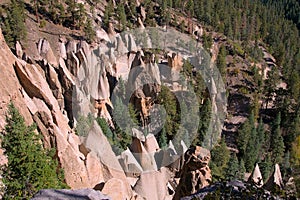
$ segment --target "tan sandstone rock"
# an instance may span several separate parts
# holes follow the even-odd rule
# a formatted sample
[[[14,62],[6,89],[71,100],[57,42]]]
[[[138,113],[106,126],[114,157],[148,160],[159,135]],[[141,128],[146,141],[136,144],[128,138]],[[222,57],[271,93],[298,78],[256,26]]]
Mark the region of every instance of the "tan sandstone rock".
[[[178,200],[182,197],[190,195],[196,192],[200,189],[206,186],[208,186],[211,181],[211,173],[210,169],[208,165],[210,158],[210,156],[209,151],[197,146],[197,147],[190,148],[185,154],[184,157],[184,163],[183,167],[180,172],[180,181],[176,189],[175,195],[174,196],[174,200]]]

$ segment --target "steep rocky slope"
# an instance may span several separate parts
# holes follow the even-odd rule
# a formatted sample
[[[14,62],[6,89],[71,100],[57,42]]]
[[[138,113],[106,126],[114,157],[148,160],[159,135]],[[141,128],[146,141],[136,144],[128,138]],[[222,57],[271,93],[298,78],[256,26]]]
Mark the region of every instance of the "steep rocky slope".
[[[65,181],[72,189],[91,188],[98,190],[113,199],[179,199],[183,196],[191,195],[211,183],[211,172],[208,166],[210,155],[206,149],[198,147],[187,150],[185,142],[181,139],[174,145],[171,141],[163,150],[158,144],[157,138],[152,134],[144,136],[143,129],[154,133],[160,124],[151,117],[158,112],[155,104],[162,89],[160,84],[164,82],[172,92],[178,94],[180,90],[188,90],[178,73],[183,70],[184,60],[188,58],[185,45],[186,37],[196,38],[196,46],[204,46],[203,35],[210,34],[213,40],[210,47],[209,68],[215,63],[222,45],[230,52],[226,57],[226,68],[227,74],[225,84],[228,93],[215,81],[223,77],[217,76],[207,79],[207,91],[203,96],[210,96],[213,112],[221,115],[216,117],[213,132],[217,134],[208,139],[208,143],[215,143],[219,139],[221,130],[233,152],[237,151],[236,140],[237,129],[247,118],[255,97],[252,92],[259,88],[255,82],[252,69],[256,68],[265,81],[268,77],[267,73],[274,66],[276,61],[261,44],[260,48],[263,52],[263,58],[256,64],[235,43],[221,34],[206,29],[197,21],[180,15],[181,19],[187,21],[183,24],[185,37],[176,44],[174,37],[167,38],[172,45],[166,50],[162,44],[156,44],[153,36],[148,31],[143,39],[135,37],[132,32],[119,35],[119,22],[113,20],[106,31],[96,24],[102,21],[105,1],[99,3],[92,18],[96,32],[96,41],[90,45],[83,39],[81,31],[72,30],[49,22],[42,28],[35,22],[33,14],[29,13],[26,23],[29,28],[27,41],[20,41],[15,45],[15,56],[6,44],[2,34],[0,34],[0,68],[2,73],[0,81],[0,94],[1,98],[0,113],[0,128],[4,128],[6,107],[11,100],[26,119],[27,124],[36,123],[39,131],[43,136],[43,143],[45,148],[55,147],[58,160],[65,173]],[[117,119],[114,115],[115,106],[113,96],[113,92],[122,93],[120,87],[115,88],[119,80],[119,76],[128,81],[129,88],[134,89],[127,100],[135,107],[142,129],[129,129],[133,137],[127,149],[117,153],[111,145],[111,142],[99,125],[94,120],[82,134],[75,133],[82,116],[103,117],[113,130]],[[137,3],[141,17],[137,20],[138,26],[145,30],[145,23],[146,14],[144,8]],[[174,44],[181,46],[179,55],[169,50],[174,48]],[[124,113],[118,123],[130,123]],[[150,47],[164,49],[163,52],[148,51]],[[175,28],[163,27],[163,32],[172,32]],[[168,72],[163,72],[162,63],[169,67]],[[258,180],[257,170],[250,178]],[[264,107],[272,108],[273,104],[272,100]],[[277,86],[285,90],[285,82]],[[232,188],[246,186],[233,184]],[[91,9],[89,4],[84,4],[87,10]],[[270,180],[267,184],[273,186],[274,181]],[[176,10],[170,18],[175,19]],[[224,100],[228,96],[228,106]],[[222,121],[226,114],[224,127]],[[194,68],[191,73],[197,74]],[[203,57],[208,56],[203,52]]]

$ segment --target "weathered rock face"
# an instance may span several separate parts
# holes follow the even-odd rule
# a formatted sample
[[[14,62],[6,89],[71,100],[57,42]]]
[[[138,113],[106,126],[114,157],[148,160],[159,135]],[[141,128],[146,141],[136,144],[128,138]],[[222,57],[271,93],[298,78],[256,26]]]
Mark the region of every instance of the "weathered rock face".
[[[57,66],[58,64],[56,57],[55,57],[51,47],[49,43],[46,39],[40,39],[37,45],[39,55],[43,58],[47,60],[51,65]]]
[[[202,188],[208,186],[211,181],[211,174],[210,169],[208,165],[210,158],[210,154],[208,150],[202,148],[197,146],[197,147],[189,149],[185,154],[184,157],[184,164],[182,169],[180,173],[180,181],[176,189],[174,200],[178,200],[182,197],[190,195],[195,193]]]
[[[27,108],[24,107],[25,101],[20,90],[22,86],[20,84],[16,75],[14,71],[13,65],[17,59],[12,53],[6,43],[2,34],[1,28],[0,30],[0,69],[1,73],[0,86],[1,90],[0,91],[0,129],[3,129],[5,125],[5,120],[7,105],[12,101],[19,111],[24,117],[25,121],[28,125],[33,122],[32,118]]]
[[[135,191],[140,195],[146,199],[157,200],[166,199],[173,194],[172,193],[171,191],[169,194],[168,182],[171,178],[171,174],[167,168],[162,168],[158,171],[154,171],[146,173],[141,174],[141,175],[134,188]]]
[[[3,73],[0,82],[1,89],[0,114],[0,128],[3,128],[5,123],[4,116],[6,106],[11,99],[29,124],[36,122],[39,131],[43,136],[43,143],[45,148],[56,147],[60,166],[64,169],[66,182],[72,189],[91,188],[96,188],[113,199],[171,199],[175,192],[173,181],[174,171],[168,169],[178,170],[182,168],[180,158],[171,142],[168,150],[160,150],[159,146],[154,135],[150,134],[146,137],[139,130],[134,130],[134,138],[131,146],[118,157],[114,154],[108,141],[98,124],[94,122],[85,137],[76,136],[72,125],[76,123],[76,111],[83,115],[92,113],[105,118],[108,122],[112,122],[108,107],[113,108],[110,98],[112,85],[109,77],[116,76],[115,62],[117,58],[114,49],[121,54],[127,51],[136,51],[137,47],[131,35],[125,35],[125,43],[120,37],[114,40],[110,38],[113,48],[104,50],[100,47],[94,49],[84,42],[60,40],[58,47],[59,58],[55,57],[48,41],[44,39],[40,40],[37,46],[40,57],[30,63],[15,57],[3,41],[3,37],[0,33],[0,58],[4,62],[0,63],[0,68]],[[134,58],[128,59],[128,66],[132,69],[128,82],[135,90],[132,101],[140,113],[141,118],[146,124],[155,98],[160,90],[160,72],[153,56],[147,57],[142,52],[138,52]],[[198,158],[198,154],[195,150],[183,169],[197,181],[202,183],[192,185],[193,191],[204,186],[210,178],[209,169],[206,165],[199,164],[197,158],[204,162],[205,158]],[[72,195],[66,191],[61,198],[73,199]],[[24,54],[20,45],[18,45],[18,54]],[[42,191],[43,195],[48,195],[48,191]],[[59,191],[50,191],[51,195]],[[183,144],[182,151],[187,149]],[[111,31],[110,36],[116,34]],[[36,199],[43,197],[36,195]],[[73,195],[78,194],[74,191]]]
[[[84,143],[85,147],[96,154],[98,158],[103,166],[99,173],[103,173],[103,181],[98,180],[100,184],[100,182],[104,182],[111,181],[105,186],[104,184],[103,192],[108,195],[117,200],[120,199],[129,199],[132,195],[132,191],[120,164],[111,147],[107,139],[104,135],[101,129],[95,120],[92,126]],[[115,191],[121,191],[115,196]],[[114,190],[116,186],[119,190]],[[114,180],[109,180],[114,177]]]
[[[175,53],[170,54],[172,55],[168,55],[168,62],[169,68],[170,66],[173,70],[180,71],[183,65],[183,61],[181,56]]]
[[[141,120],[144,127],[148,122],[149,112],[152,106],[152,102],[157,96],[160,91],[160,84],[161,84],[159,68],[158,68],[157,64],[148,59],[147,64],[143,59],[143,51],[138,51],[131,65],[131,69],[129,73],[128,80],[128,87],[130,91],[133,95],[130,100],[130,101],[134,106],[137,110],[140,115]]]

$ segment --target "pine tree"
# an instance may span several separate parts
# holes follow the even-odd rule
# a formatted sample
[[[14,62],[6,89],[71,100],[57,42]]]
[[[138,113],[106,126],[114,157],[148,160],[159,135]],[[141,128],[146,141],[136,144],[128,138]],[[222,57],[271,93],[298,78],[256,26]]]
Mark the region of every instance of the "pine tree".
[[[86,137],[92,125],[94,118],[89,112],[89,115],[87,117],[80,115],[79,115],[77,119],[77,123],[75,131],[76,134],[83,137]]]
[[[122,31],[123,31],[126,26],[127,18],[126,20],[126,15],[124,7],[125,6],[121,3],[119,3],[117,7],[117,12],[119,23],[119,30]]]
[[[281,130],[280,126],[281,120],[281,114],[279,113],[273,123],[272,129],[272,133],[270,147],[272,151],[272,161],[274,164],[277,163],[281,163],[283,158],[285,148],[283,138],[281,134]]]
[[[237,140],[237,145],[239,152],[239,157],[244,157],[246,150],[247,145],[250,135],[252,129],[250,119],[247,119],[240,129],[239,128]]]
[[[88,43],[90,43],[95,39],[96,33],[94,29],[93,28],[91,19],[88,18],[85,24],[84,30],[86,39]]]
[[[233,153],[230,157],[226,171],[226,177],[229,181],[234,180],[239,178],[239,162],[237,157],[235,153]]]
[[[122,98],[125,98],[126,94],[125,82],[124,81],[122,77],[123,76],[120,76],[118,82],[118,87],[120,94]]]
[[[104,18],[103,23],[104,21],[104,27],[108,28],[110,18],[113,14],[114,10],[114,6],[112,0],[109,0],[104,12]]]
[[[292,161],[293,166],[300,166],[300,135],[298,136],[297,136],[295,140],[292,144],[291,159],[291,163]]]
[[[176,132],[179,125],[179,121],[178,116],[176,99],[174,95],[169,89],[167,86],[162,86],[161,89],[161,91],[158,97],[158,103],[164,106],[164,107],[166,111],[166,119],[164,127],[168,138],[171,136],[175,135]]]
[[[217,64],[216,64],[224,81],[226,80],[226,49],[224,45],[222,45],[219,50],[219,53],[217,57]]]
[[[257,142],[257,133],[254,120],[254,113],[252,112],[249,118],[250,126],[251,128],[249,138],[246,147],[245,151],[244,156],[245,165],[247,172],[251,172],[253,170],[255,162],[257,161],[258,147],[259,146]]]
[[[259,123],[257,130],[257,141],[256,139],[258,154],[258,158],[259,160],[265,150],[264,148],[265,142],[265,135],[264,124],[262,118],[260,118]]]
[[[161,132],[160,136],[158,140],[159,145],[161,149],[166,149],[167,147],[167,145],[168,143],[165,129],[163,128]]]
[[[71,14],[71,22],[73,27],[77,26],[76,25],[77,8],[77,2],[76,4],[75,0],[66,0],[66,4],[68,5],[67,9],[67,13]]]
[[[267,154],[266,155],[264,159],[259,165],[261,170],[262,176],[264,180],[264,181],[268,180],[270,174],[272,169],[273,164],[272,163],[270,154],[269,153]]]
[[[243,159],[241,159],[239,163],[239,167],[238,176],[237,175],[238,179],[243,180],[244,180],[245,175],[246,171],[245,164]]]
[[[203,142],[207,132],[210,124],[211,112],[211,102],[209,98],[205,100],[203,105],[200,107],[199,118],[198,135],[198,137],[193,141],[193,145],[197,145],[202,146],[202,142]]]
[[[210,52],[210,49],[212,45],[213,41],[211,36],[206,34],[205,32],[202,37],[203,39],[203,48],[208,52]]]
[[[112,145],[114,141],[113,142],[114,138],[114,135],[109,126],[104,118],[98,117],[96,120],[97,122],[101,128],[104,134],[107,138],[111,145]]]
[[[8,7],[7,16],[5,19],[3,32],[5,39],[7,43],[10,47],[13,47],[16,42],[16,41],[20,41],[25,39],[27,34],[25,23],[24,19],[25,19],[24,5],[23,1],[12,0]]]
[[[216,145],[211,151],[211,160],[210,164],[214,180],[220,180],[225,179],[225,174],[228,162],[230,158],[230,152],[227,147],[224,138],[222,138],[219,145]]]
[[[8,165],[4,168],[3,177],[3,182],[6,187],[4,199],[27,199],[31,197],[40,189],[49,188],[65,188],[66,186],[63,180],[63,173],[58,169],[58,165],[57,161],[52,159],[55,151],[48,151],[44,150],[40,142],[40,137],[35,132],[36,127],[34,125],[30,126],[26,126],[23,118],[13,104],[10,104],[6,120],[6,124],[2,139],[2,147],[6,150],[6,154],[8,158]]]

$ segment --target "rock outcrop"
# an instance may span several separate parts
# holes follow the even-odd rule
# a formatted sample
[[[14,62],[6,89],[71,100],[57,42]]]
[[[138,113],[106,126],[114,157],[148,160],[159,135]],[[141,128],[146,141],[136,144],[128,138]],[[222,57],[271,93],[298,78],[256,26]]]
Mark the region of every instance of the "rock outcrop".
[[[255,167],[252,172],[248,180],[248,182],[253,183],[258,187],[262,187],[263,185],[263,178],[259,168],[258,164],[256,164]]]
[[[58,64],[56,57],[55,57],[52,49],[49,43],[46,39],[40,39],[37,45],[38,52],[41,57],[41,58],[45,59],[52,65],[57,66]]]
[[[209,167],[208,164],[210,160],[210,155],[209,151],[198,146],[188,150],[184,155],[184,163],[183,167],[180,172],[180,181],[176,189],[174,200],[178,200],[182,197],[190,195],[195,193],[202,188],[203,188],[209,185],[211,181],[212,177],[211,176],[211,172]]]
[[[139,178],[136,184],[135,185],[134,190],[142,197],[148,200],[158,200],[167,199],[171,197],[168,197],[173,195],[172,191],[168,192],[173,188],[168,188],[168,183],[171,178],[171,174],[169,170],[166,168],[162,168],[158,171],[155,171],[143,173]]]
[[[34,196],[31,200],[44,200],[48,199],[65,200],[111,200],[111,198],[102,194],[100,191],[98,191],[91,189],[68,190],[66,189],[56,190],[58,189],[45,189],[41,190],[36,194]]]
[[[33,121],[30,113],[26,107],[24,107],[25,101],[21,92],[22,87],[15,73],[13,66],[17,59],[12,53],[6,43],[3,36],[0,28],[0,61],[1,59],[0,66],[1,75],[0,84],[0,89],[1,87],[0,94],[1,99],[0,102],[0,129],[3,129],[5,125],[5,120],[7,105],[12,101],[21,114],[25,119],[26,124],[30,125]]]
[[[283,182],[281,174],[280,168],[278,164],[275,164],[274,170],[272,174],[267,181],[263,187],[264,188],[267,190],[272,191],[278,189],[276,188],[282,189],[284,185]]]

